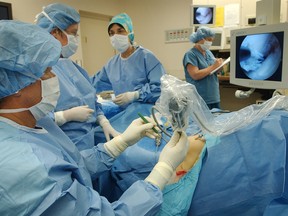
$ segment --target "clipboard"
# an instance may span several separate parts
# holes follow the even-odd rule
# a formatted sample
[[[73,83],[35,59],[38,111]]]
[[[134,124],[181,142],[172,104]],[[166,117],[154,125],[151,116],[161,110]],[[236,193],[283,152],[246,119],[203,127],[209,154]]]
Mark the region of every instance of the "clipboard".
[[[229,62],[230,62],[230,57],[228,58],[224,61],[223,62],[222,64],[211,72],[210,71],[210,75],[211,75],[216,72],[222,67]]]

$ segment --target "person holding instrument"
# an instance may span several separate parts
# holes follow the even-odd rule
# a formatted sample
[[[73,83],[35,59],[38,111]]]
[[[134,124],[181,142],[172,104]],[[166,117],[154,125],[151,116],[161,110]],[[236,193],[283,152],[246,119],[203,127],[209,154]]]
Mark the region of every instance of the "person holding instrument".
[[[91,177],[94,178],[111,168],[113,162],[125,149],[133,145],[144,136],[155,137],[156,134],[152,131],[153,123],[144,123],[141,118],[135,119],[124,132],[106,143],[101,143],[91,149],[86,149],[80,153],[72,142],[47,114],[55,108],[60,94],[58,78],[50,69],[58,62],[62,45],[51,35],[36,25],[15,21],[0,21],[0,150],[0,168],[1,202],[0,215],[123,215],[128,216],[133,215],[155,215],[159,209],[162,202],[162,190],[176,168],[183,160],[186,154],[188,146],[186,133],[179,134],[175,133],[160,155],[158,162],[145,180],[135,182],[117,201],[110,203],[105,197],[101,197],[92,187]],[[146,117],[149,122],[153,121]]]

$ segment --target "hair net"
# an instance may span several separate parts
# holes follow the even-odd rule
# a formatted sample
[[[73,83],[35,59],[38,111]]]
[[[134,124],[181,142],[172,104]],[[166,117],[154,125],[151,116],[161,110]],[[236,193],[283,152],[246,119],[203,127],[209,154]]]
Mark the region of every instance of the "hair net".
[[[109,30],[111,25],[116,23],[122,25],[127,32],[132,34],[129,35],[129,37],[132,43],[133,43],[134,39],[133,26],[131,18],[125,13],[120,13],[122,14],[119,14],[113,17],[108,26],[108,32]]]
[[[2,20],[0,23],[0,99],[10,95],[27,86],[34,82],[37,79],[42,76],[46,68],[56,64],[60,56],[61,50],[61,44],[51,35],[36,25],[25,23],[18,21],[7,21]]]
[[[36,16],[36,24],[40,26],[50,32],[56,27],[57,27],[63,30],[66,30],[70,25],[75,24],[80,22],[80,16],[78,12],[73,8],[67,5],[62,4],[58,3],[54,3],[56,4],[51,4],[45,7],[44,7],[42,12]],[[43,11],[48,15],[51,20],[48,19],[43,13]],[[51,22],[52,19],[54,23]]]
[[[215,33],[211,28],[204,26],[202,26],[198,28],[196,32],[192,33],[190,36],[190,41],[194,43],[196,43],[204,38],[209,37],[214,37]]]

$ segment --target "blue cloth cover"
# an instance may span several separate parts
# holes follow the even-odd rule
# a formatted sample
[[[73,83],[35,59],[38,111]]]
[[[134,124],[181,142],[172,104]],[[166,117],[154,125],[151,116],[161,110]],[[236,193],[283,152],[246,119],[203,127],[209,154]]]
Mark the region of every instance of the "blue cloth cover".
[[[192,43],[197,43],[199,41],[208,37],[214,37],[215,33],[212,29],[206,26],[202,26],[198,28],[196,32],[193,32],[190,36],[190,38],[189,38]]]
[[[270,115],[256,122],[229,135],[217,137],[210,137],[210,142],[207,142],[207,155],[204,159],[198,182],[188,215],[203,215],[223,216],[240,215],[251,216],[274,215],[281,216],[287,215],[288,208],[287,201],[287,164],[286,166],[287,156],[288,120],[288,115],[287,111],[273,111]]]
[[[127,33],[130,33],[128,37],[129,37],[133,45],[134,37],[133,26],[131,18],[125,13],[120,13],[122,14],[119,14],[113,17],[110,22],[108,26],[108,30],[111,25],[117,23],[115,24],[119,24],[123,26]]]
[[[21,22],[20,21],[2,20],[0,23],[0,99],[15,93],[33,83],[44,74],[45,70],[55,64],[59,60],[61,49],[61,44],[55,38],[39,27],[35,25]]]
[[[67,5],[59,3],[53,3],[43,8],[43,11],[52,19],[54,23],[51,22],[44,14],[40,13],[36,18],[36,24],[50,33],[56,27],[61,29],[62,30],[66,30],[70,25],[74,24],[78,24],[80,21],[80,14],[73,8]]]
[[[194,185],[187,184],[187,188],[191,188],[196,187],[194,195],[192,189],[187,197],[177,193],[177,189],[175,189],[175,197],[184,209],[177,209],[185,212],[185,207],[191,196],[194,196],[189,210],[188,215],[217,215],[221,216],[242,215],[254,216],[267,215],[272,216],[274,211],[284,216],[287,211],[287,184],[285,180],[288,176],[286,171],[288,127],[288,113],[285,111],[273,111],[271,114],[247,127],[225,136],[215,137],[205,134],[207,151],[203,158],[203,163],[198,182],[194,180]],[[112,171],[106,178],[107,184],[116,189],[117,193],[112,194],[106,191],[109,199],[113,200],[120,196],[125,189],[138,179],[144,179],[150,172],[153,167],[156,163],[161,149],[165,146],[165,142],[162,141],[157,153],[154,142],[147,138],[129,148],[118,157],[113,164]],[[127,108],[125,112],[118,114],[111,118],[112,125],[119,131],[123,131],[133,119],[138,117],[136,112],[140,112],[145,115],[150,115],[150,109],[152,105],[141,106],[143,105],[135,103]],[[187,132],[190,136],[199,132],[199,128],[190,122]],[[217,115],[217,118],[224,118],[230,114]],[[194,169],[194,174],[197,178],[197,173]],[[171,190],[169,196],[172,196],[173,190]],[[168,211],[163,208],[161,212]]]
[[[198,180],[199,174],[201,170],[202,164],[202,160],[204,156],[206,151],[206,147],[204,147],[200,155],[198,160],[189,172],[187,173],[176,183],[166,186],[163,191],[163,202],[160,210],[157,216],[182,216],[187,215],[190,205]]]

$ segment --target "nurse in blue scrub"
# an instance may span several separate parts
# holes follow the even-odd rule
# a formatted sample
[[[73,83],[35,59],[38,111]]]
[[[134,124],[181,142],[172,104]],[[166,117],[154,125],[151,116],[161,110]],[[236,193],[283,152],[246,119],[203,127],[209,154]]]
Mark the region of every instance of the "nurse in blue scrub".
[[[195,44],[193,48],[186,52],[183,58],[183,66],[184,68],[186,81],[194,85],[196,88],[199,94],[204,100],[209,108],[210,109],[216,108],[220,109],[220,100],[219,81],[216,73],[210,74],[211,72],[222,64],[223,60],[220,58],[215,58],[213,54],[209,49],[212,45],[215,33],[214,34],[213,30],[205,26],[200,26],[195,33],[190,34],[190,41]]]

